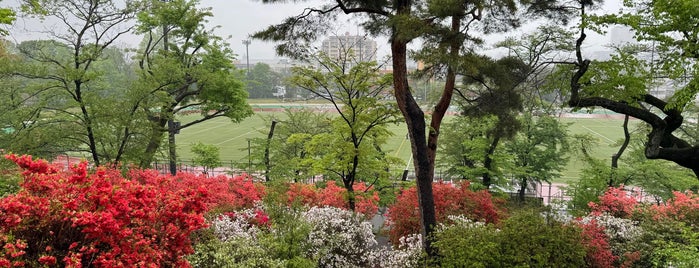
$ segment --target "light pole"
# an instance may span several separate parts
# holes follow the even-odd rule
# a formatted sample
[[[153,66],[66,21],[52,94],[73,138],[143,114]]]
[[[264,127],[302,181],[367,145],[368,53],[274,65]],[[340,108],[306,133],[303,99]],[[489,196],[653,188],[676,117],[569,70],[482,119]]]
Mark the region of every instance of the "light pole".
[[[246,39],[241,42],[245,45],[246,49],[246,61],[247,75],[249,75],[250,71],[249,54],[249,50],[248,48],[251,43],[251,40],[247,39]]]

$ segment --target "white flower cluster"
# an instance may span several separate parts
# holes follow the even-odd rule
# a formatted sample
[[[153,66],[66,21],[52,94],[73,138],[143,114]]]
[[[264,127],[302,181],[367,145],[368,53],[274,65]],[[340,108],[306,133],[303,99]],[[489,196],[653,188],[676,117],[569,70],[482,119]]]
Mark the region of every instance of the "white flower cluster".
[[[448,225],[440,223],[439,226],[439,230],[454,226],[455,227],[473,228],[484,227],[486,226],[486,222],[474,221],[468,218],[464,215],[448,215],[447,217],[448,221],[452,223],[453,224],[448,224]]]
[[[250,220],[254,218],[256,214],[255,209],[244,209],[246,210],[236,211],[232,217],[228,215],[220,215],[212,221],[211,227],[217,237],[223,242],[235,239],[243,239],[250,240],[255,239],[260,231],[258,227],[250,223]]]
[[[642,228],[638,226],[638,222],[632,220],[615,217],[605,213],[601,215],[597,216],[587,216],[581,220],[582,223],[587,224],[595,220],[599,226],[603,227],[606,235],[612,240],[619,241],[632,241],[641,236],[643,232]]]
[[[371,258],[373,267],[392,268],[404,268],[419,267],[420,261],[424,256],[422,245],[422,236],[419,234],[413,234],[406,237],[400,237],[398,247],[394,248],[383,248],[376,250],[371,253]]]
[[[418,234],[402,237],[397,247],[379,246],[375,236],[372,231],[372,225],[360,215],[355,214],[350,211],[332,207],[312,207],[301,214],[300,219],[310,224],[311,228],[310,232],[303,243],[306,247],[303,254],[309,258],[316,260],[319,267],[378,267],[387,268],[418,267],[424,255],[422,244],[422,237]],[[222,241],[243,241],[252,248],[259,247],[257,237],[264,231],[249,221],[255,217],[256,209],[246,209],[228,215],[221,215],[212,221],[211,227],[217,237]],[[274,228],[269,229],[272,235],[282,235]]]
[[[372,226],[370,222],[362,221],[360,216],[348,211],[342,209],[331,207],[313,207],[304,213],[303,218],[311,224],[312,228],[308,238],[308,242],[310,246],[308,254],[319,258],[319,266],[324,267],[366,267],[370,261],[370,251],[378,244],[372,231]]]

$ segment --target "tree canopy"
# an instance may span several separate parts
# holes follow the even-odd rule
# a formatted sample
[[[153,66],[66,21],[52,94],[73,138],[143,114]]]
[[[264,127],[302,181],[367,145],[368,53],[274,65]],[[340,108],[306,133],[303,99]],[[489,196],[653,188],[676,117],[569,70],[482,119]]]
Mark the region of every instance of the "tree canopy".
[[[578,9],[582,18],[575,50],[574,70],[571,75],[570,96],[568,103],[571,107],[584,108],[601,107],[642,120],[651,127],[645,143],[645,156],[649,159],[662,159],[674,162],[693,171],[699,177],[699,147],[678,135],[686,125],[683,114],[686,108],[696,97],[699,90],[699,81],[696,75],[699,70],[699,66],[696,62],[699,57],[699,34],[696,30],[699,15],[696,1],[624,1],[625,10],[619,14],[607,15],[588,18],[587,11],[588,6],[582,3]],[[583,58],[582,53],[587,31],[591,26],[602,27],[618,25],[628,27],[634,31],[637,45],[621,48],[607,61],[593,61]],[[673,93],[666,98],[654,95],[650,89],[656,86],[670,87]],[[663,85],[655,84],[663,80]]]

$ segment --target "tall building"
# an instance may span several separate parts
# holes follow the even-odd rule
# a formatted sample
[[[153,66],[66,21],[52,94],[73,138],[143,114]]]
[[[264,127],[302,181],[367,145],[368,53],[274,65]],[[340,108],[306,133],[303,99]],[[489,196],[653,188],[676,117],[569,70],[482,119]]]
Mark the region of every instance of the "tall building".
[[[321,51],[329,57],[333,59],[342,59],[348,56],[352,56],[357,61],[376,61],[377,43],[373,39],[363,36],[351,35],[347,32],[342,36],[333,36],[326,39],[322,42]]]

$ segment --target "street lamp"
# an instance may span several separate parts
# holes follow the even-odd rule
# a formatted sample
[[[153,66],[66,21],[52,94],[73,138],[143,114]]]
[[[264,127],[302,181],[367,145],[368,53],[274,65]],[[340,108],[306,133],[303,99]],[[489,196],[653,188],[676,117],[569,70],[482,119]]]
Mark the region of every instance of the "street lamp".
[[[242,42],[246,47],[246,62],[247,74],[248,76],[250,72],[249,55],[249,50],[248,48],[251,43],[251,40],[247,39],[245,40],[242,41]]]

